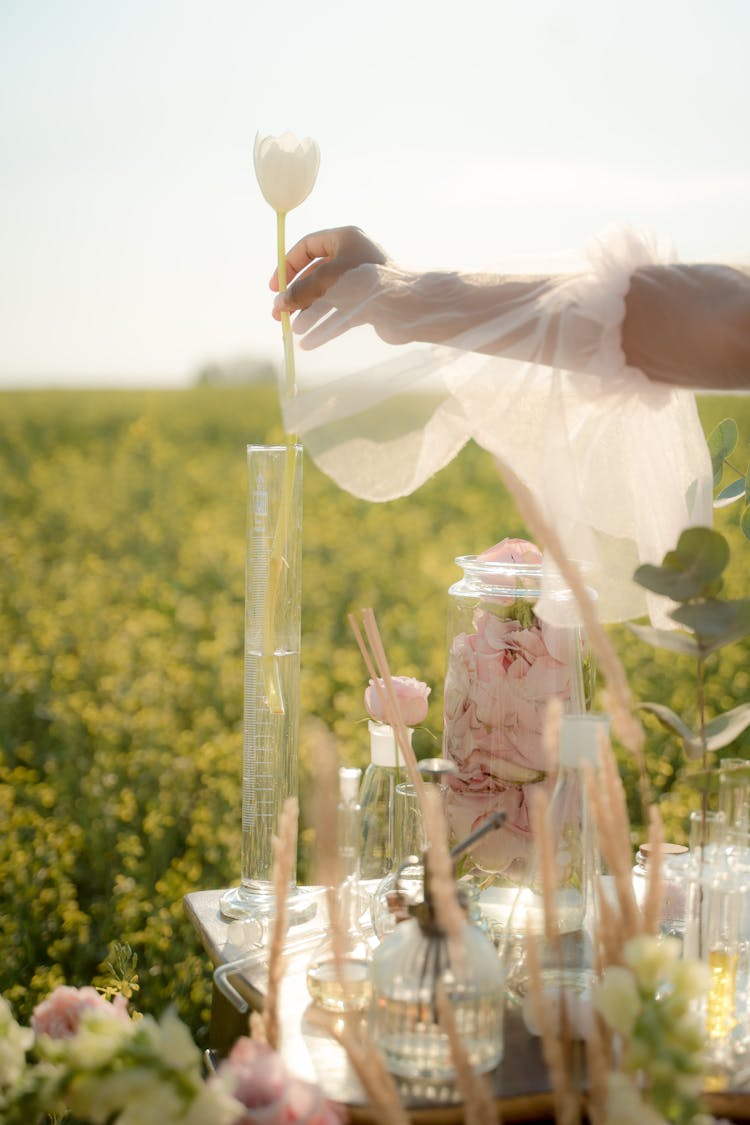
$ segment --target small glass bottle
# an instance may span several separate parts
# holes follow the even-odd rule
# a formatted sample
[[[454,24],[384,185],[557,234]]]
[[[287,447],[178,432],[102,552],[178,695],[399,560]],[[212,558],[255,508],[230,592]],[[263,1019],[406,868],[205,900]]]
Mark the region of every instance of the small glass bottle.
[[[587,993],[594,981],[591,933],[595,925],[595,881],[601,873],[601,863],[594,820],[585,787],[584,766],[597,767],[599,753],[598,732],[609,730],[609,716],[600,714],[564,715],[560,722],[558,767],[546,820],[554,853],[556,884],[554,896],[554,941],[545,941],[545,907],[541,879],[541,859],[536,843],[532,844],[532,857],[525,883],[518,891],[503,939],[508,979],[508,992],[515,1000],[524,1000],[529,980],[525,947],[527,932],[532,931],[540,942],[539,954],[542,983],[546,988],[563,989],[579,995]]]
[[[338,926],[331,926],[327,935],[313,953],[307,971],[306,980],[309,994],[318,1006],[333,1012],[357,1011],[366,1008],[371,997],[370,965],[372,954],[370,943],[360,923],[359,867],[361,820],[358,796],[362,770],[342,766],[339,771],[340,798],[338,808],[338,852],[341,880],[336,892],[334,902],[339,921]]]
[[[370,1016],[373,1039],[381,1050],[390,1073],[408,1080],[413,1090],[421,1083],[449,1083],[455,1079],[455,1064],[449,1040],[438,1018],[436,994],[439,985],[450,1002],[456,1027],[474,1071],[481,1073],[494,1069],[503,1054],[503,969],[495,948],[482,930],[465,920],[459,938],[458,953],[437,923],[430,891],[429,850],[424,855],[425,884],[423,901],[409,908],[410,917],[389,933],[375,951],[372,967],[373,999]]]
[[[361,858],[360,877],[364,880],[380,880],[392,870],[397,859],[395,813],[397,785],[406,781],[405,763],[392,728],[387,724],[370,720],[368,724],[370,743],[371,760],[365,772],[360,793],[361,819]]]

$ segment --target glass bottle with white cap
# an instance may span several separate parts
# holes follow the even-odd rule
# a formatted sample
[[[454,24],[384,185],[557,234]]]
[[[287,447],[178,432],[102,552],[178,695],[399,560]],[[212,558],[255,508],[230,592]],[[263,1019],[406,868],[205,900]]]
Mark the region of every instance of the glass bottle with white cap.
[[[363,880],[380,880],[391,871],[397,858],[396,825],[396,787],[407,780],[404,760],[391,725],[370,720],[368,724],[370,740],[370,762],[365,772],[360,793],[361,827],[360,875]]]

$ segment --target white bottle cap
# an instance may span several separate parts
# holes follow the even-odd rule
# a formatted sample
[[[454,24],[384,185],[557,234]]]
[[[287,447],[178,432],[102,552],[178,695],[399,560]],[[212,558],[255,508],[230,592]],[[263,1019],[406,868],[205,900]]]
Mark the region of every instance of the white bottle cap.
[[[610,716],[605,714],[577,714],[575,715],[564,715],[561,720],[559,738],[559,765],[571,768],[579,768],[587,763],[594,767],[599,765],[599,730],[608,735],[610,723]]]
[[[369,720],[368,725],[370,736],[371,762],[378,766],[405,768],[405,762],[400,749],[397,744],[394,731],[389,725]],[[413,732],[411,728],[408,728],[410,746]]]
[[[339,767],[339,789],[341,802],[348,805],[358,801],[362,769],[351,767]]]

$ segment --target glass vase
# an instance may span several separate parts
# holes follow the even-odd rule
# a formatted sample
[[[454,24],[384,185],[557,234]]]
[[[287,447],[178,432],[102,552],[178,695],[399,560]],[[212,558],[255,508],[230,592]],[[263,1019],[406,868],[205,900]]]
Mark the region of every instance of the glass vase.
[[[458,772],[447,778],[446,813],[453,841],[466,838],[495,812],[506,812],[504,827],[486,835],[462,857],[458,872],[485,892],[491,888],[499,911],[508,914],[515,900],[515,893],[528,879],[533,853],[528,804],[533,787],[543,786],[551,798],[555,780],[542,743],[547,703],[559,699],[565,713],[586,713],[593,694],[593,667],[581,626],[551,625],[537,617],[534,606],[541,594],[542,564],[483,560],[473,555],[455,559],[464,574],[449,590],[448,651],[444,698],[444,756],[454,762]],[[573,602],[569,590],[561,587],[554,596],[561,601]],[[575,617],[568,612],[559,614],[562,619]]]
[[[248,492],[245,585],[241,872],[241,886],[229,890],[221,899],[222,914],[235,919],[267,914],[273,910],[273,840],[285,799],[298,796],[299,703],[301,619],[302,446],[291,443],[287,445],[247,445]],[[290,906],[295,890],[294,878],[290,887]]]

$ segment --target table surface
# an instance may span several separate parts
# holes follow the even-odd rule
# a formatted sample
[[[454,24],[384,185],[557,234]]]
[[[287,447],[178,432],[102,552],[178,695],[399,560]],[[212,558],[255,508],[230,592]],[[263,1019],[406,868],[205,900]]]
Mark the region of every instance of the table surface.
[[[280,997],[281,1053],[288,1068],[301,1077],[318,1083],[330,1099],[346,1104],[351,1121],[367,1123],[374,1121],[363,1092],[344,1051],[330,1035],[309,1019],[311,1006],[305,980],[306,967],[316,940],[315,922],[290,929],[290,943]],[[510,1006],[505,1013],[504,1057],[489,1077],[505,1123],[554,1120],[551,1089],[538,1038],[530,1036],[518,1010]],[[254,924],[230,923],[219,912],[223,889],[186,894],[183,906],[215,968],[248,958],[228,979],[250,1010],[261,1010],[267,979],[267,965],[263,948],[249,948],[246,940],[256,937]],[[429,1101],[423,1091],[402,1087],[402,1099],[415,1125],[459,1125],[463,1120],[463,1109],[451,1087],[430,1091]],[[724,1092],[706,1095],[713,1113],[741,1122],[750,1121],[750,1096]]]

